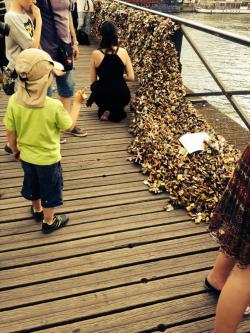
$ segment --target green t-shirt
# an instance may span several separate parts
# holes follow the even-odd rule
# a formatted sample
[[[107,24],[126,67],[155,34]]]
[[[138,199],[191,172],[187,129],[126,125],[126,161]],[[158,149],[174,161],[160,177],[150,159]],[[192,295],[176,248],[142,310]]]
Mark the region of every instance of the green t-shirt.
[[[14,94],[10,98],[8,104],[7,111],[5,115],[4,123],[8,131],[15,131],[17,136],[17,142],[20,152],[20,159],[27,162],[38,165],[51,165],[61,160],[60,147],[60,130],[66,130],[72,126],[72,121],[68,111],[64,109],[62,103],[58,100],[46,96],[46,98],[44,106],[40,108],[30,108],[17,103]]]

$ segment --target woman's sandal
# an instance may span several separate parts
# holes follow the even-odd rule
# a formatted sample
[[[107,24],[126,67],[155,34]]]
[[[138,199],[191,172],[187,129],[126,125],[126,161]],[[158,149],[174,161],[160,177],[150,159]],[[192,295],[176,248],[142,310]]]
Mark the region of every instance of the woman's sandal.
[[[108,120],[110,115],[110,111],[105,111],[101,117],[100,119],[103,121],[107,121]]]
[[[215,294],[213,295],[219,296],[221,292],[221,290],[219,290],[212,286],[209,282],[206,276],[204,283],[206,288],[213,293]]]
[[[209,282],[206,276],[204,283],[205,287],[215,295],[216,295],[218,298],[221,292],[221,290],[219,290],[212,286]],[[247,307],[244,313],[245,316],[250,314],[250,305],[248,306]]]

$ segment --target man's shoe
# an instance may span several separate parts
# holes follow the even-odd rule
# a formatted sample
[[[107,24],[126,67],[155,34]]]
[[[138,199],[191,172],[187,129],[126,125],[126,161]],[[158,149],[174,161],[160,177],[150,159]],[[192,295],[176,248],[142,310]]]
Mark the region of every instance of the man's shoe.
[[[6,144],[4,148],[4,151],[8,154],[12,154],[12,149]]]
[[[69,132],[68,133],[74,136],[80,137],[84,137],[87,136],[87,132],[82,131],[79,127],[75,127]]]
[[[45,234],[47,234],[57,230],[57,229],[61,228],[65,226],[69,220],[69,219],[66,215],[62,214],[63,215],[54,215],[53,222],[51,225],[47,224],[48,223],[43,222],[42,227],[42,232]]]
[[[34,218],[37,222],[42,222],[44,218],[43,211],[39,212],[35,212],[34,209],[33,205],[32,207],[31,205],[31,213]]]

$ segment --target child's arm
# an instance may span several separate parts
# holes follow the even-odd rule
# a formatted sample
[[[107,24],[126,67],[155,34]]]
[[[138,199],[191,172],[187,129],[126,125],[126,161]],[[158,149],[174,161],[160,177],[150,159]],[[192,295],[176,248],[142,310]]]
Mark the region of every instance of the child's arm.
[[[86,98],[86,93],[85,95],[86,88],[85,88],[81,90],[78,90],[75,94],[73,103],[70,114],[72,121],[72,125],[69,129],[65,130],[70,132],[75,126],[79,115],[79,113],[80,109],[83,103]]]
[[[42,25],[42,20],[40,10],[34,3],[31,7],[32,14],[33,18],[33,20],[35,23],[33,38],[33,43],[31,47],[35,48],[39,48],[40,46],[41,33]]]
[[[7,130],[7,135],[9,146],[11,149],[13,153],[13,156],[16,158],[18,158],[19,152],[20,154],[18,147],[17,148],[16,132],[14,131]]]

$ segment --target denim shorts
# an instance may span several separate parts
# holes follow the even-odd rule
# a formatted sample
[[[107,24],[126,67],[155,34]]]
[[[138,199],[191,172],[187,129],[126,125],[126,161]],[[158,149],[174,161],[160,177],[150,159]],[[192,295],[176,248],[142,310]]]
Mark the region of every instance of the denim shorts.
[[[42,207],[46,208],[50,208],[62,205],[63,203],[62,195],[63,185],[63,181],[62,170],[60,162],[50,165],[36,165],[23,161],[22,162],[22,166],[24,173],[23,186],[21,192],[22,195],[25,199],[33,201],[36,200],[41,199]]]
[[[74,78],[73,70],[69,70],[71,71],[67,71],[65,75],[60,77],[59,76],[55,76],[56,83],[57,87],[58,95],[62,97],[72,97],[74,94],[74,89],[75,85]],[[52,88],[51,85],[48,89],[48,96],[52,97]]]

